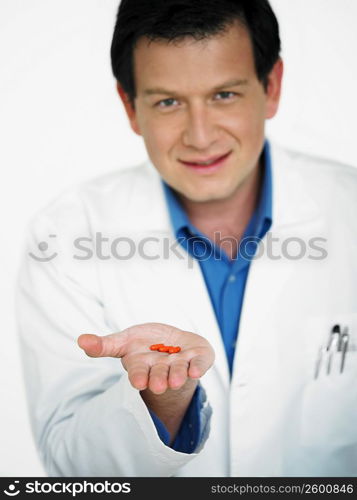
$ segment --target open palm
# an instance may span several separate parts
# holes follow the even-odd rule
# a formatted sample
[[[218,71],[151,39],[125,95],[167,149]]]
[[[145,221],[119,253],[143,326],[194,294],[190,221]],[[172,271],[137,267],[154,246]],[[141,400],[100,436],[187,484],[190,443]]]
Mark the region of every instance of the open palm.
[[[79,346],[91,357],[113,357],[120,358],[124,367],[127,371],[129,379],[133,387],[139,390],[149,389],[156,394],[162,394],[168,389],[179,389],[184,385],[188,378],[199,379],[212,366],[215,357],[213,349],[207,340],[202,336],[161,323],[146,323],[130,327],[120,332],[101,337],[96,335],[88,334],[81,335],[78,339]],[[182,347],[179,353],[171,354],[150,350],[150,345],[159,343]]]

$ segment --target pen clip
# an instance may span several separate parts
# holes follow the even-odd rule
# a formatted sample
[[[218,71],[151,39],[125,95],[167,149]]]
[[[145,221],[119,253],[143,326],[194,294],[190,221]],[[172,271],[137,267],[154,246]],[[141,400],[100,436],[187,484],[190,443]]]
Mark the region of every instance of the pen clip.
[[[340,350],[341,338],[341,330],[340,325],[335,325],[332,329],[330,335],[329,341],[328,343],[327,350],[329,353],[328,357],[327,370],[327,374],[330,374],[331,370],[332,363],[333,357],[334,352],[336,352]]]
[[[337,324],[333,326],[333,327],[331,330],[329,339],[327,347],[327,351],[329,351],[332,345],[333,339],[337,337],[335,336],[338,335],[339,339],[338,345],[339,343],[340,345],[340,341],[341,329],[340,325]]]

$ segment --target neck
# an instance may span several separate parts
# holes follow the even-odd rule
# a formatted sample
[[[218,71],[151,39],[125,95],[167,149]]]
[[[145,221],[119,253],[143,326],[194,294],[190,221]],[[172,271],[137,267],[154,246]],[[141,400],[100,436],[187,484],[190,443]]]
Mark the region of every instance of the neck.
[[[249,222],[256,208],[260,193],[262,169],[259,162],[251,174],[239,187],[231,197],[223,200],[215,200],[204,202],[196,202],[180,196],[181,202],[192,224],[201,232],[221,247],[227,253],[228,257],[232,259],[236,257],[240,241]]]
[[[234,234],[239,233],[242,228],[244,230],[252,215],[258,202],[261,182],[261,166],[258,164],[248,178],[238,188],[231,197],[221,200],[213,200],[205,202],[196,202],[180,196],[181,202],[192,224],[204,232],[204,228],[214,228],[215,230],[222,231],[229,228]]]

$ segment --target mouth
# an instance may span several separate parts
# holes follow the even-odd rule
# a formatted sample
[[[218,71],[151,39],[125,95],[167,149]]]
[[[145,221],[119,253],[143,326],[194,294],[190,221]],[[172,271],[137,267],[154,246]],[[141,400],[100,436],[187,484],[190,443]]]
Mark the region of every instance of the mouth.
[[[195,159],[195,161],[190,161],[178,160],[185,166],[200,172],[211,172],[216,170],[223,165],[228,158],[231,154],[231,151],[226,154],[208,158]]]

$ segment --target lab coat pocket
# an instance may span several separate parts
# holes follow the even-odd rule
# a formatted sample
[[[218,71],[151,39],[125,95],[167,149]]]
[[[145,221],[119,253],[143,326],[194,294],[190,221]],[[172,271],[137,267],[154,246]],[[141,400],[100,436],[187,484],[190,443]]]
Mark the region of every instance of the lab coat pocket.
[[[356,346],[357,324],[357,313],[349,313],[344,315],[318,316],[310,318],[306,326],[306,380],[302,393],[300,437],[302,446],[312,448],[333,449],[357,444],[357,351]],[[342,352],[334,352],[331,358],[329,353],[320,349],[327,346],[331,329],[334,324],[338,324],[349,327],[350,340],[342,372],[341,373]]]
[[[343,374],[336,371],[330,374],[321,373],[318,378],[307,383],[303,391],[301,423],[301,445],[309,447],[339,448],[353,444],[357,444],[357,370],[357,352],[349,352]]]

